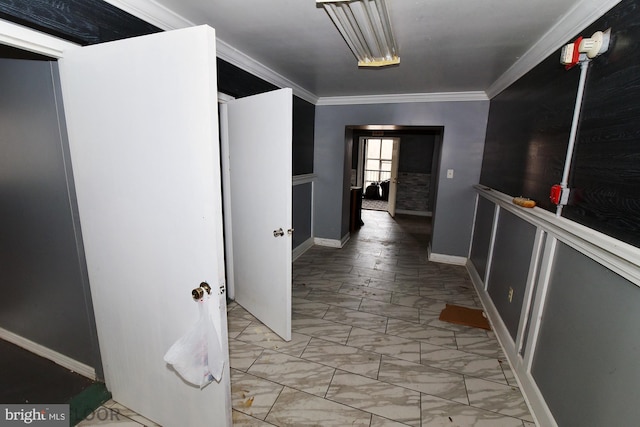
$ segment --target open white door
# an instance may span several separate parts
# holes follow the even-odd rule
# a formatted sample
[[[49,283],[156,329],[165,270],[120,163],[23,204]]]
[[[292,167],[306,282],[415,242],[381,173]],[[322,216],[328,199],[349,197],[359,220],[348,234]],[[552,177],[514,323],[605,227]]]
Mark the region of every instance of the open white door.
[[[106,383],[116,401],[164,426],[231,426],[231,412],[225,296],[216,292],[224,282],[224,273],[217,109],[215,34],[210,27],[196,27],[69,50],[60,62],[61,80],[84,245]],[[210,284],[221,310],[214,319],[218,321],[226,364],[220,384],[215,382],[201,390],[184,382],[163,360],[164,353],[199,318],[197,305],[190,294],[203,280]]]
[[[238,303],[285,340],[291,340],[291,293],[292,231],[292,109],[293,97],[291,88],[274,91],[227,102],[228,118],[230,180],[235,298]]]
[[[389,186],[389,195],[388,199],[387,210],[391,217],[395,217],[396,209],[397,186],[398,184],[398,171],[399,155],[400,139],[394,137],[393,142],[392,151],[391,174]]]

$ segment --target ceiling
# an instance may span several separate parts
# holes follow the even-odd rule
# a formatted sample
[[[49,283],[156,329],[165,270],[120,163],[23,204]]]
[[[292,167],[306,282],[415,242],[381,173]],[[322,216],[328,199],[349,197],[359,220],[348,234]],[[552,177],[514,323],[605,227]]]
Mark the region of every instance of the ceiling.
[[[306,92],[310,98],[421,94],[460,92],[494,95],[529,69],[575,36],[576,32],[611,8],[617,1],[591,0],[386,0],[402,61],[399,66],[376,69],[358,69],[355,58],[322,7],[317,7],[314,0],[155,0],[177,16],[145,7],[145,0],[108,0],[108,2],[144,19],[152,15],[159,20],[150,22],[161,28],[198,24],[207,24],[215,28],[219,40],[218,51],[225,50],[238,61],[249,61],[251,67],[264,67]]]
[[[45,26],[54,36],[61,27],[63,36],[70,34],[89,44],[132,32],[125,24],[144,33],[207,24],[216,29],[218,57],[280,87],[292,87],[295,94],[315,104],[332,103],[402,102],[428,100],[459,100],[492,98],[549,55],[557,53],[559,48],[621,0],[386,0],[401,59],[400,65],[376,69],[358,68],[356,60],[323,8],[317,6],[315,0],[113,0],[81,2],[63,2],[66,6],[56,7],[57,0],[43,0],[38,2],[10,3],[2,7],[6,15],[16,14],[18,21]]]

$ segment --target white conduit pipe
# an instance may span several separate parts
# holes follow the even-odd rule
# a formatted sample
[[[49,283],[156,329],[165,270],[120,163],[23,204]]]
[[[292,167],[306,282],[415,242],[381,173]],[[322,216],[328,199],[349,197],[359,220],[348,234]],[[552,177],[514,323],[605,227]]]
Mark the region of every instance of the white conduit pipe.
[[[569,139],[561,184],[563,195],[568,186],[568,178],[572,161],[575,142],[576,138],[579,119],[582,107],[584,92],[586,81],[588,67],[590,62],[588,59],[584,61],[580,62],[581,71],[575,105],[572,124]],[[558,204],[557,207],[556,216],[560,218],[564,204]]]

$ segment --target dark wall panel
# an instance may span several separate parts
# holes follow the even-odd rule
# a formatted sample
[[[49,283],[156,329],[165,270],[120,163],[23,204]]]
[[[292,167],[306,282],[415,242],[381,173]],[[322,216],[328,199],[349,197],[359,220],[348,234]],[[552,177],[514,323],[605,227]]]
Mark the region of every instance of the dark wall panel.
[[[76,204],[63,116],[56,63],[50,62],[0,59],[0,195],[0,326],[19,335],[101,371],[100,359]]]
[[[488,292],[492,299],[511,336],[515,340],[522,310],[524,296],[532,253],[536,230],[535,226],[522,220],[515,215],[505,210],[500,210],[494,250],[488,282]],[[513,295],[510,302],[509,298],[509,289],[513,289]]]
[[[292,165],[293,175],[313,174],[314,136],[315,110],[314,105],[297,97],[294,97],[293,112],[293,130]]]
[[[532,368],[532,374],[559,426],[601,427],[606,426],[640,426],[640,406],[637,401],[637,389],[640,382],[640,330],[637,326],[640,322],[640,289],[634,284],[575,250],[563,244],[559,244],[556,254]]]
[[[292,246],[294,249],[311,237],[312,197],[312,183],[304,183],[306,184],[295,185],[292,190],[293,206],[293,212],[292,212],[294,232]]]
[[[579,34],[588,37],[598,30],[612,29],[612,41],[608,52],[592,61],[590,65],[569,185],[573,192],[569,204],[563,211],[563,216],[636,246],[640,246],[640,102],[640,0],[625,0]],[[491,101],[489,121],[480,183],[514,196],[522,195],[535,199],[539,206],[550,211],[556,211],[548,196],[550,186],[561,181],[580,71],[579,66],[567,71],[559,63],[559,50]]]
[[[592,61],[589,71],[579,136],[576,146],[574,162],[575,166],[570,177],[569,186],[575,189],[571,203],[562,211],[564,216],[613,236],[636,246],[640,245],[640,1],[625,1],[588,29],[585,33],[590,34],[599,29],[612,28],[613,40],[610,51]]]
[[[489,254],[491,233],[495,209],[493,203],[482,197],[479,197],[474,228],[472,247],[470,259],[479,275],[483,281],[487,270],[487,265]]]

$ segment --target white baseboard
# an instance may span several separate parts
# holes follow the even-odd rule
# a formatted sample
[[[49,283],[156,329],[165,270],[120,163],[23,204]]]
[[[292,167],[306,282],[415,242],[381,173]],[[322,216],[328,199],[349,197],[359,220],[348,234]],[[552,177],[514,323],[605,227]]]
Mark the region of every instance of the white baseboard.
[[[411,215],[417,216],[432,217],[432,212],[426,211],[416,211],[410,210],[396,209],[396,214]]]
[[[350,238],[350,234],[346,234],[341,240],[331,239],[318,238],[314,238],[314,242],[316,245],[328,247],[341,248],[348,242]]]
[[[12,343],[33,353],[50,360],[61,366],[86,377],[92,380],[96,380],[96,373],[94,368],[41,345],[7,330],[0,327],[0,338]]]
[[[512,369],[515,378],[537,426],[559,427],[558,426],[543,396],[531,374],[525,369],[522,357],[516,352],[515,343],[491,298],[485,288],[484,284],[470,259],[466,266],[475,289],[479,296],[483,307],[498,341],[504,352]]]
[[[456,256],[441,254],[436,254],[431,251],[431,247],[429,244],[428,251],[428,257],[429,261],[447,264],[457,265],[461,265],[465,266],[467,263],[467,258],[465,257]]]
[[[315,238],[311,237],[293,249],[292,254],[292,260],[294,261],[304,254],[309,249],[314,246],[314,239]]]

